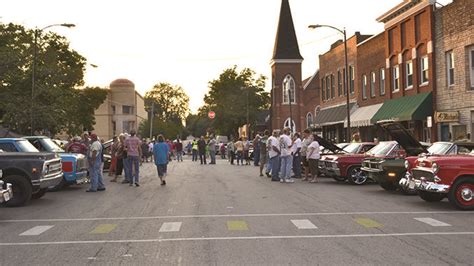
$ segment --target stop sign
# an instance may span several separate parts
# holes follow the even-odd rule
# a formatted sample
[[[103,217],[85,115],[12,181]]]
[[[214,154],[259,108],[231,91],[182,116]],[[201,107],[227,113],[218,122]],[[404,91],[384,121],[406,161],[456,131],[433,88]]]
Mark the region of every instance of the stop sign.
[[[214,119],[216,114],[215,113],[214,111],[210,111],[208,114],[208,116],[210,119]]]

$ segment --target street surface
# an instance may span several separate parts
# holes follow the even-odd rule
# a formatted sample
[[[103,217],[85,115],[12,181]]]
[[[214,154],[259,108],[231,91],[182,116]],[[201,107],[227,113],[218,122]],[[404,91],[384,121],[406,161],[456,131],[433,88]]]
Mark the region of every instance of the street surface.
[[[383,191],[378,185],[355,186],[337,183],[331,179],[322,178],[318,184],[303,183],[299,180],[293,184],[281,184],[259,176],[257,166],[231,166],[226,161],[218,160],[217,165],[199,165],[188,160],[183,163],[172,162],[169,166],[168,186],[161,187],[154,165],[146,162],[141,169],[142,176],[140,188],[106,181],[107,191],[85,194],[86,186],[74,186],[59,192],[47,193],[41,200],[33,200],[30,205],[19,208],[0,208],[0,265],[132,265],[349,265],[371,264],[376,265],[413,265],[474,264],[472,245],[474,238],[474,213],[454,210],[445,199],[442,203],[429,204],[416,197]]]

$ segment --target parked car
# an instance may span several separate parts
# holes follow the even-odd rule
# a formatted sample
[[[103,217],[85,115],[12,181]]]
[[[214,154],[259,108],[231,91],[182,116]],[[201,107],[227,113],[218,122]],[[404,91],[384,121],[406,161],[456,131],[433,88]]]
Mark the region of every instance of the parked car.
[[[348,180],[350,183],[359,185],[364,184],[367,180],[367,176],[361,171],[361,167],[363,160],[367,157],[372,155],[370,154],[365,154],[370,150],[374,149],[375,143],[369,142],[365,142],[361,143],[351,143],[343,149],[348,153],[344,154],[327,155],[322,157],[320,161],[322,162],[323,168],[325,173],[329,176],[340,182]]]
[[[341,154],[345,154],[348,152],[343,149],[349,145],[349,143],[334,144],[334,143],[321,137],[316,135],[315,140],[319,143],[320,147],[320,155],[322,160],[325,155]],[[328,173],[325,166],[325,162],[321,160],[318,162],[319,174],[319,175],[324,176],[328,176]]]
[[[111,147],[112,149],[113,140],[108,140],[103,143],[103,147],[104,147],[103,151],[104,165],[104,171],[108,171],[112,162]]]
[[[5,183],[4,181],[0,180],[0,204],[1,204],[8,201],[13,197],[12,190],[12,185],[9,183]],[[0,178],[2,178],[3,174],[3,172],[4,171],[0,170]]]
[[[423,143],[416,140],[412,134],[399,123],[395,122],[387,122],[377,124],[381,127],[401,146],[399,147],[394,147],[394,149],[386,154],[374,157],[366,158],[363,163],[361,168],[370,179],[374,180],[384,189],[390,191],[396,190],[398,189],[407,194],[412,194],[414,191],[404,187],[400,187],[399,182],[406,175],[407,171],[405,167],[405,160],[415,161],[417,157],[409,157],[412,156],[417,156],[420,154],[430,152],[428,148],[430,145],[427,143]]]
[[[61,160],[57,154],[40,152],[29,142],[25,139],[12,139],[7,142],[0,142],[0,146],[4,152],[0,152],[0,170],[2,174],[1,181],[11,184],[13,194],[10,200],[4,204],[11,207],[26,205],[32,199],[41,198],[47,192],[48,188],[56,186],[60,183],[63,178]],[[27,150],[29,152],[18,152],[12,149],[16,149],[21,146],[23,150]],[[13,150],[13,152],[8,151]]]
[[[412,170],[412,177],[409,182],[409,186],[415,189],[423,200],[430,202],[440,201],[446,197],[448,197],[450,203],[455,207],[462,210],[474,210],[474,151],[467,155],[450,155],[422,157],[417,159]]]
[[[49,152],[58,154],[62,160],[62,168],[64,175],[63,180],[52,190],[58,190],[62,188],[67,185],[74,184],[81,184],[89,182],[87,163],[86,157],[82,154],[67,153],[60,147],[51,139],[47,137],[43,136],[30,136],[28,137],[23,137],[26,139],[37,148],[40,152]]]

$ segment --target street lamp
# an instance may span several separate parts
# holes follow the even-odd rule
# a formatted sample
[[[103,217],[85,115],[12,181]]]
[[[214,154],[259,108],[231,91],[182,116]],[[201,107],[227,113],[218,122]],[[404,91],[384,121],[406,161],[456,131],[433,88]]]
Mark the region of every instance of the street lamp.
[[[40,32],[52,27],[63,27],[70,28],[75,27],[75,24],[67,23],[63,23],[61,24],[55,24],[49,25],[40,29],[36,28],[34,31],[33,55],[32,70],[32,78],[31,99],[31,103],[30,120],[31,134],[32,136],[34,132],[34,128],[33,126],[34,121],[33,117],[34,107],[33,109],[35,95],[34,94],[36,85],[35,81],[36,71],[37,52],[38,40]]]
[[[310,29],[314,29],[324,27],[330,28],[335,30],[342,34],[344,38],[344,46],[345,68],[345,72],[344,85],[346,89],[347,93],[346,93],[347,125],[347,141],[350,141],[351,133],[350,111],[350,89],[348,85],[349,71],[348,65],[347,44],[346,30],[345,28],[342,30],[333,26],[316,24],[317,25],[309,25],[308,28]]]

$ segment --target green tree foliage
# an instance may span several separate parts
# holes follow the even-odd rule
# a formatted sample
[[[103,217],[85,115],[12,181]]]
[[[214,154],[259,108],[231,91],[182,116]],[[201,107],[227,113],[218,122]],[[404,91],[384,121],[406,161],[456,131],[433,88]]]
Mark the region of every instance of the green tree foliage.
[[[23,134],[30,134],[31,114],[33,119],[33,131],[43,130],[54,134],[61,131],[76,132],[83,126],[90,127],[93,122],[92,116],[95,110],[91,107],[98,106],[98,102],[105,99],[102,93],[98,93],[96,89],[78,90],[84,83],[85,58],[69,47],[69,42],[63,37],[51,32],[44,32],[26,29],[20,25],[10,24],[0,24],[0,99],[0,111],[2,122],[13,130]],[[35,83],[35,89],[32,94],[32,72],[34,49],[34,41],[35,31],[37,35],[37,53]]]
[[[178,123],[162,121],[159,117],[155,117],[153,123],[153,131],[152,138],[155,138],[160,134],[164,135],[165,138],[174,140],[178,136],[182,137],[184,127],[182,124]],[[141,137],[145,138],[149,137],[150,129],[150,125],[149,120],[144,120],[139,126],[139,130],[138,132]]]
[[[257,111],[266,110],[270,107],[270,94],[264,90],[266,78],[262,75],[257,77],[255,71],[245,67],[242,71],[238,72],[237,66],[226,69],[220,74],[219,78],[209,82],[210,91],[204,97],[204,106],[199,109],[199,113],[204,117],[210,111],[214,111],[216,115],[215,119],[210,124],[211,130],[214,129],[216,134],[225,135],[230,135],[235,134],[238,128],[246,123],[247,117],[247,101],[249,112],[249,124],[255,125]]]
[[[207,113],[206,115],[202,114],[190,114],[186,119],[186,127],[188,134],[192,135],[195,137],[205,136],[211,129],[214,122],[210,120],[207,116]]]

